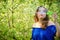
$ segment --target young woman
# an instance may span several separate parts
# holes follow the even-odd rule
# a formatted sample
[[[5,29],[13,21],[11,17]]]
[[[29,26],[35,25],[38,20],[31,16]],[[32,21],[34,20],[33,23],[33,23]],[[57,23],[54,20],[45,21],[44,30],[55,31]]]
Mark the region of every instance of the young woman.
[[[41,6],[37,8],[34,18],[35,19],[35,23],[33,24],[32,31],[32,40],[54,40],[54,36],[56,35],[56,29],[55,24],[51,21],[50,21],[48,16],[47,13],[48,11],[45,7]]]

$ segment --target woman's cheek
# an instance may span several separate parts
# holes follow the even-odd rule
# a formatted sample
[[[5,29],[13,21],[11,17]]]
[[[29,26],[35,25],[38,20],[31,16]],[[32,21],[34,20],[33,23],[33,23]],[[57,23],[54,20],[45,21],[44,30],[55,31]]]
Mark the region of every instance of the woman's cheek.
[[[40,18],[40,14],[38,14],[37,17]]]

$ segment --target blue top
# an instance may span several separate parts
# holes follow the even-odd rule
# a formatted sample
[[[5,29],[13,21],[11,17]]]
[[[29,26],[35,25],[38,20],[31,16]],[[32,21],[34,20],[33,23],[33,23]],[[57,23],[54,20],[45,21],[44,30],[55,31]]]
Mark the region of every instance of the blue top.
[[[56,33],[56,29],[55,25],[51,25],[47,27],[45,28],[47,29],[38,28],[34,28],[33,26],[32,31],[32,40],[55,40],[54,37]]]

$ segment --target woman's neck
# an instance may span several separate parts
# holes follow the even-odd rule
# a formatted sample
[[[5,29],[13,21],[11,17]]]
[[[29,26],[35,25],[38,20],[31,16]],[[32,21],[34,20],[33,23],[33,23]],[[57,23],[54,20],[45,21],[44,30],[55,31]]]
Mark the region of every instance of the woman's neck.
[[[42,25],[42,23],[38,21],[37,24],[42,28],[47,28],[43,26],[45,25]]]
[[[42,23],[42,19],[37,22]]]

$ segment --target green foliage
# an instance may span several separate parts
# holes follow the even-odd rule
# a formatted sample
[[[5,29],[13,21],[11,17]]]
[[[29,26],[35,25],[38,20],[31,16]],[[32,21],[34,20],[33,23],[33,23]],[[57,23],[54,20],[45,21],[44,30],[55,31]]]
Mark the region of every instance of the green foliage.
[[[33,20],[35,12],[38,6],[42,5],[46,7],[48,9],[50,9],[48,10],[53,12],[56,11],[58,16],[57,20],[60,25],[60,13],[59,15],[60,11],[60,8],[59,3],[60,5],[59,1],[55,0],[51,1],[52,0],[47,1],[49,0],[0,0],[0,40],[30,40],[31,36],[32,31],[31,33],[32,29],[32,25],[34,22],[34,18]],[[51,14],[51,12],[48,13]],[[50,19],[52,19],[51,17]],[[51,4],[51,2],[52,2],[52,3]],[[57,40],[57,39],[56,38],[56,40]]]

